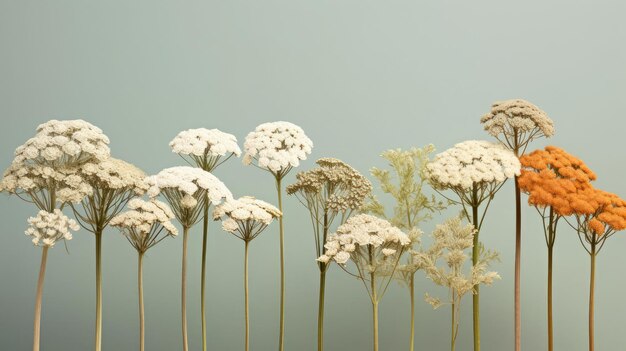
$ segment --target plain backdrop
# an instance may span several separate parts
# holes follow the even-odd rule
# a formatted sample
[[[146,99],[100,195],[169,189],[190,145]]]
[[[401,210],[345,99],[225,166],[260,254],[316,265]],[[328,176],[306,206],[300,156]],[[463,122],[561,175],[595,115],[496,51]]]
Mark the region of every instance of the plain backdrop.
[[[301,125],[315,144],[312,156],[286,178],[290,185],[297,170],[310,169],[317,157],[338,157],[367,175],[372,166],[385,167],[380,151],[434,143],[440,151],[466,139],[490,139],[478,121],[496,99],[525,98],[537,104],[554,119],[557,132],[553,139],[534,142],[532,149],[554,143],[582,158],[598,175],[597,186],[624,196],[623,102],[626,85],[626,23],[623,19],[626,7],[622,1],[371,1],[367,0],[211,1],[0,1],[0,166],[8,167],[16,147],[32,136],[37,125],[49,119],[83,118],[102,128],[110,138],[113,156],[132,162],[150,174],[182,162],[167,144],[182,129],[206,127],[234,133],[242,144],[246,134],[263,121],[285,120]],[[94,237],[82,230],[68,243],[69,255],[61,244],[50,251],[44,294],[42,351],[82,351],[92,349],[94,310]],[[36,212],[33,206],[14,197],[0,196],[0,350],[19,351],[31,349],[34,296],[41,249],[33,247],[23,234],[27,218]],[[308,212],[295,198],[285,197],[287,282],[286,351],[315,350],[318,277]],[[243,244],[213,223],[210,228],[208,299],[208,337],[211,350],[227,351],[243,349]],[[481,237],[487,247],[500,251],[503,259],[493,267],[503,276],[493,287],[482,289],[482,344],[485,351],[513,349],[513,271],[514,235],[513,188],[511,182],[502,188],[487,216]],[[104,240],[104,350],[132,350],[138,347],[136,253],[116,229],[107,229]],[[562,223],[555,248],[555,344],[557,350],[585,351],[589,261],[574,232]],[[145,265],[147,351],[181,350],[179,290],[181,238],[164,241],[147,254]],[[371,306],[362,284],[333,266],[327,279],[326,350],[370,350],[371,346]],[[252,351],[276,350],[278,335],[278,225],[273,225],[252,243],[250,261]],[[536,210],[524,205],[522,275],[523,349],[546,350],[546,247]],[[616,234],[598,258],[596,309],[597,350],[612,351],[624,349],[621,327],[626,324],[624,298],[625,234]],[[417,273],[416,350],[447,350],[450,309],[433,310],[421,299],[425,292],[444,297],[444,292]],[[408,349],[408,289],[394,282],[381,304],[380,350]],[[232,159],[215,172],[237,196],[252,195],[276,203],[276,195],[271,175]],[[188,312],[191,350],[200,350],[199,291],[201,227],[197,225],[191,233]],[[457,351],[471,350],[471,298],[465,301]],[[422,226],[425,232],[459,209],[451,209]]]

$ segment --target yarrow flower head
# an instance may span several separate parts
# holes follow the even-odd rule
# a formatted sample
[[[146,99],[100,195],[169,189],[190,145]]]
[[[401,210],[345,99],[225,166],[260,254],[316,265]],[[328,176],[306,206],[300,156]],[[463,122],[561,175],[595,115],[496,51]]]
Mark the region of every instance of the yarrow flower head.
[[[475,184],[494,183],[499,183],[520,174],[520,163],[517,157],[509,150],[501,145],[485,141],[470,140],[456,144],[455,146],[437,155],[432,162],[427,164],[425,172],[431,183],[437,189],[455,188],[462,190],[471,189]]]
[[[155,199],[147,201],[139,198],[135,198],[129,201],[128,206],[129,210],[118,215],[113,218],[110,223],[113,226],[119,228],[122,233],[138,252],[142,253],[159,242],[162,238],[161,234],[165,234],[165,236],[176,236],[178,231],[171,221],[175,215],[167,204]]]
[[[66,165],[77,165],[92,160],[101,161],[106,159],[110,156],[109,141],[108,137],[102,133],[102,130],[83,120],[51,120],[37,127],[37,134],[15,150],[15,162],[21,163],[26,162],[53,166]]]
[[[222,229],[233,234],[245,241],[253,240],[257,236],[275,219],[279,218],[283,215],[280,210],[274,206],[264,201],[249,196],[245,196],[238,199],[230,199],[217,206],[213,213],[214,220],[222,220]]]
[[[605,236],[610,236],[617,231],[626,230],[626,201],[615,194],[591,187],[590,187],[568,194],[567,199],[570,202],[573,215],[577,217],[577,221],[579,226],[579,231],[583,233],[587,236],[588,242],[596,241],[598,237]]]
[[[393,226],[386,220],[373,216],[365,214],[362,214],[349,218],[345,223],[338,227],[337,232],[330,235],[325,243],[326,253],[320,256],[317,260],[324,263],[329,262],[331,259],[344,266],[351,257],[356,265],[363,265],[364,270],[370,272],[374,271],[377,265],[382,264],[391,256],[397,258],[404,248],[411,243],[410,238],[398,228]],[[375,252],[370,261],[367,249],[372,248]]]
[[[173,152],[183,156],[189,157],[197,166],[207,171],[211,171],[218,165],[226,160],[219,161],[223,157],[230,158],[233,154],[238,157],[241,155],[241,151],[237,143],[237,139],[234,135],[223,132],[217,129],[198,128],[181,131],[169,144]]]
[[[249,133],[246,138],[244,144],[244,156],[243,161],[246,165],[251,164],[256,159],[258,167],[265,169],[277,176],[284,176],[291,168],[299,166],[301,160],[305,160],[311,152],[313,145],[312,141],[308,138],[300,127],[288,122],[279,121],[275,122],[264,123],[258,126],[254,131]]]
[[[334,213],[344,213],[348,211],[357,210],[361,207],[365,199],[372,192],[372,186],[371,182],[356,170],[347,164],[337,159],[331,158],[322,158],[315,162],[320,166],[307,171],[299,172],[296,176],[297,182],[288,186],[286,190],[288,194],[299,194],[304,198],[307,203],[307,207],[316,207],[313,202],[322,201],[322,207]]]
[[[80,167],[78,174],[85,179],[85,181],[95,188],[101,189],[122,190],[129,190],[133,192],[137,195],[142,195],[147,191],[148,186],[144,181],[146,177],[145,173],[134,165],[122,160],[114,158],[109,158],[103,161],[95,163],[89,162]]]
[[[31,236],[33,244],[37,246],[48,247],[53,247],[59,240],[71,240],[72,238],[71,230],[75,231],[79,230],[79,226],[76,221],[65,216],[59,209],[55,209],[53,212],[49,212],[42,210],[38,212],[37,216],[28,218],[29,227],[25,232],[26,236]]]
[[[520,99],[513,99],[511,100],[499,101],[492,104],[491,111],[481,117],[481,122],[488,133],[497,138],[511,149],[519,148],[524,149],[526,144],[533,139],[542,136],[551,137],[555,131],[553,122],[544,111],[528,101]]]

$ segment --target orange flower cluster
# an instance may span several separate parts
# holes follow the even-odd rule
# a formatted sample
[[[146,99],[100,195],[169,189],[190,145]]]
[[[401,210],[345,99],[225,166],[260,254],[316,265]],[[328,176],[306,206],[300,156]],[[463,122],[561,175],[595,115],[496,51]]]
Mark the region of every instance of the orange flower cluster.
[[[596,179],[596,175],[585,165],[583,161],[559,148],[554,146],[549,146],[542,150],[536,150],[531,153],[521,157],[522,172],[518,179],[520,189],[529,195],[528,204],[542,208],[551,206],[557,215],[566,216],[576,213],[569,197],[581,191],[591,188],[590,182]]]
[[[574,210],[573,214],[579,217],[579,223],[586,222],[587,228],[580,228],[584,230],[588,229],[591,233],[599,236],[607,232],[611,232],[626,229],[626,202],[617,195],[594,188],[588,188],[588,189],[567,195],[567,200],[571,202],[571,206]]]

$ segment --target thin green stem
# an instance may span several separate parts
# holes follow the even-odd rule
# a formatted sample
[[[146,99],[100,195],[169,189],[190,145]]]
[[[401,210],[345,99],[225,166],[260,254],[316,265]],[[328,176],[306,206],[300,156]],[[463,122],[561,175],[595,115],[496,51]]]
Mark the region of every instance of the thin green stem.
[[[451,346],[451,351],[455,351],[456,335],[456,307],[455,294],[453,291],[453,296],[451,308],[451,342],[450,340]]]
[[[476,232],[473,238],[472,259],[473,267],[477,264],[479,260],[480,250],[479,239],[478,204],[478,190],[476,185],[474,185],[472,193],[472,224],[474,225]],[[472,296],[473,304],[473,343],[474,351],[480,351],[480,286],[475,284],[475,292]]]
[[[100,351],[102,342],[102,266],[101,262],[102,258],[102,231],[100,230],[95,232],[96,244],[96,258],[95,256],[96,264],[96,310],[95,333],[95,348],[94,346],[95,351]]]
[[[42,252],[40,268],[37,287],[35,306],[34,318],[33,347],[33,351],[39,351],[40,349],[41,318],[42,302],[43,290],[45,275],[48,251],[49,247],[44,245]]]
[[[547,305],[548,321],[548,350],[553,351],[553,286],[552,282],[553,272],[553,248],[551,245],[548,249],[548,278]]]
[[[324,332],[323,328],[324,320],[324,305],[326,278],[326,264],[322,264],[324,265],[320,272],[319,300],[318,307],[318,351],[323,351],[324,346],[323,337]]]
[[[183,347],[183,351],[188,351],[187,321],[186,310],[186,282],[187,260],[187,251],[188,233],[189,227],[183,227],[183,246],[182,261],[181,284],[181,316]]]
[[[284,215],[279,218],[279,224],[280,256],[280,310],[279,333],[279,351],[284,351],[284,337],[285,321],[284,323],[285,315],[285,269],[284,264],[285,260],[284,253],[284,225],[283,221]],[[278,194],[278,207],[281,212],[283,211],[282,202],[282,186],[281,184],[282,178],[277,176],[276,181],[276,186]]]
[[[594,345],[595,347],[594,338],[594,308],[595,286],[595,276],[596,254],[596,244],[595,240],[591,243],[590,268],[590,276],[589,309],[589,351],[594,351]]]
[[[209,201],[204,201],[203,212],[203,234],[202,255],[201,278],[201,313],[202,343],[202,347],[203,351],[206,351],[207,344],[206,335],[206,316],[205,312],[206,308],[205,300],[206,290],[205,291],[206,283],[206,262],[207,252],[208,230],[208,221],[209,213],[208,215],[210,205]]]
[[[410,279],[409,285],[410,301],[410,311],[411,315],[410,319],[410,342],[409,351],[414,351],[414,345],[415,323],[415,298],[414,294],[415,286],[415,273],[412,273]]]
[[[140,331],[139,350],[144,351],[145,347],[145,328],[144,305],[143,280],[143,253],[138,253],[138,287],[139,309],[139,325]]]
[[[244,278],[245,312],[245,351],[249,351],[249,298],[248,275],[248,257],[249,241],[245,241],[245,246],[244,269]]]
[[[378,351],[379,340],[378,325],[378,298],[376,288],[376,283],[375,274],[373,271],[370,275],[371,293],[373,313],[373,350]]]

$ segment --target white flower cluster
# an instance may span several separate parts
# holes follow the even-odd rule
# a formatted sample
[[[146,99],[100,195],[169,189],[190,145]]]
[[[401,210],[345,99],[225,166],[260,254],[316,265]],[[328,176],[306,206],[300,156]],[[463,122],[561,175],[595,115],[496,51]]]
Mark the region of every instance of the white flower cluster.
[[[264,201],[248,196],[237,199],[228,200],[216,207],[213,213],[213,218],[216,220],[222,219],[222,228],[226,231],[232,233],[236,232],[240,230],[240,223],[244,224],[241,228],[248,228],[253,229],[254,225],[250,222],[257,222],[263,226],[269,225],[273,220],[282,216],[281,211],[274,206]],[[240,233],[245,236],[247,233]]]
[[[200,190],[205,190],[210,202],[216,205],[227,199],[231,199],[232,195],[228,188],[216,177],[210,173],[198,168],[185,166],[166,168],[155,175],[147,177],[145,181],[149,187],[148,194],[151,197],[157,197],[162,191],[173,190],[181,194],[181,205],[186,208],[190,208],[196,206],[198,200],[196,192]]]
[[[521,165],[518,158],[508,149],[501,145],[485,141],[470,140],[456,144],[455,146],[435,156],[434,160],[428,163],[425,170],[427,177],[436,188],[454,188],[471,189],[474,183],[482,183],[501,182],[520,174]]]
[[[540,131],[545,137],[551,137],[554,133],[554,126],[553,122],[544,111],[528,101],[520,99],[512,99],[493,103],[492,108],[490,112],[481,117],[481,122],[487,132],[493,136],[497,136],[501,134],[507,135],[513,133],[513,130],[522,133],[532,132],[536,130]]]
[[[51,120],[37,127],[37,134],[15,150],[15,158],[14,162],[20,163],[29,161],[39,164],[68,164],[85,162],[91,159],[99,160],[103,160],[109,157],[110,153],[108,137],[102,133],[102,130],[83,120]]]
[[[71,230],[75,231],[79,230],[79,226],[76,221],[65,216],[59,209],[55,209],[53,213],[42,210],[38,212],[37,216],[28,218],[29,228],[25,231],[25,235],[33,237],[32,241],[34,245],[45,247],[53,247],[57,241],[64,240],[71,240],[72,238]]]
[[[231,134],[225,133],[217,129],[197,128],[199,129],[191,129],[180,132],[169,144],[173,152],[181,155],[210,156],[223,156],[233,154],[239,157],[241,153],[236,137]]]
[[[111,157],[96,163],[89,162],[81,166],[78,173],[87,182],[98,189],[130,190],[134,191],[138,195],[145,193],[149,186],[144,181],[146,177],[144,172],[135,166],[122,160]]]
[[[353,254],[360,256],[358,250],[366,250],[369,245],[378,251],[384,258],[395,254],[405,246],[409,245],[411,242],[409,237],[397,227],[393,226],[386,220],[373,216],[365,214],[361,214],[350,218],[345,223],[338,227],[337,232],[330,235],[329,236],[324,246],[326,250],[325,254],[316,259],[320,262],[326,263],[333,259],[339,264],[346,264]],[[369,262],[369,264],[374,264],[374,262]]]
[[[124,234],[128,236],[128,233],[124,229],[133,231],[144,236],[152,232],[155,226],[162,226],[170,235],[175,236],[179,233],[177,229],[170,220],[174,219],[174,214],[168,205],[158,200],[154,199],[146,201],[139,198],[135,198],[129,201],[128,206],[129,210],[114,217],[110,223],[113,226],[120,228]]]
[[[254,131],[249,133],[246,138],[244,144],[245,155],[243,160],[244,164],[251,164],[254,159],[256,159],[260,168],[266,169],[273,173],[279,173],[290,169],[290,168],[299,166],[300,160],[305,160],[311,152],[313,145],[312,141],[307,137],[301,128],[291,123],[280,121],[260,124]]]

